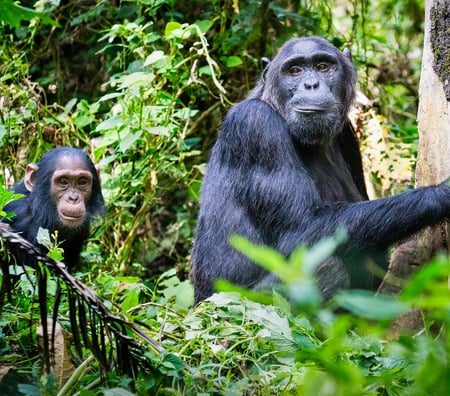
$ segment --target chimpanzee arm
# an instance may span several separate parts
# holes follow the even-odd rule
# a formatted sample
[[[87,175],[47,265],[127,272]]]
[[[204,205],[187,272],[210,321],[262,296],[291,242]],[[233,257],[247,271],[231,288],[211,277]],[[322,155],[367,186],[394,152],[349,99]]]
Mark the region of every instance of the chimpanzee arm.
[[[283,254],[288,254],[300,243],[310,245],[327,236],[333,235],[339,227],[348,231],[349,242],[344,249],[343,254],[385,249],[393,243],[427,226],[437,222],[450,212],[450,188],[446,186],[428,187],[417,189],[395,196],[378,200],[334,205],[324,205],[314,184],[296,153],[285,122],[279,114],[263,101],[252,99],[238,104],[225,119],[218,145],[212,156],[213,171],[219,172],[214,177],[227,183],[224,187],[232,189],[232,197],[242,213],[240,227],[248,223],[247,230],[252,230],[259,238],[252,238],[279,249]],[[235,225],[234,232],[239,233],[239,227]],[[225,217],[222,222],[228,223]]]
[[[258,85],[246,100],[233,107],[225,118],[220,135],[213,149],[202,186],[199,217],[193,251],[191,277],[195,287],[195,298],[197,302],[213,293],[213,282],[220,277],[247,287],[269,286],[277,281],[273,274],[269,274],[230,246],[229,237],[234,234],[242,235],[255,243],[268,245],[287,256],[300,244],[310,246],[325,237],[333,236],[341,227],[348,232],[348,240],[333,257],[321,264],[317,271],[319,287],[326,297],[342,287],[374,287],[365,264],[367,259],[385,266],[387,260],[378,260],[390,245],[429,225],[435,224],[450,215],[450,188],[445,184],[417,189],[392,197],[367,202],[358,143],[347,117],[355,96],[356,72],[348,52],[341,52],[324,40],[316,37],[289,40],[265,69]]]

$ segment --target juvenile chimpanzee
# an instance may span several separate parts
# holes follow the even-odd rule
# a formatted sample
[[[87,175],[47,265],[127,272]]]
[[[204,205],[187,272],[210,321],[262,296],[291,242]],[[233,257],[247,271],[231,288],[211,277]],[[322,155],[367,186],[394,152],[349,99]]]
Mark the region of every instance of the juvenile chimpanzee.
[[[101,190],[100,181],[95,167],[88,155],[81,150],[69,147],[60,147],[48,151],[37,164],[27,164],[25,178],[14,186],[14,191],[25,196],[9,204],[4,208],[4,212],[12,212],[16,214],[10,222],[13,229],[21,233],[24,238],[37,245],[36,238],[39,227],[47,229],[52,233],[58,230],[58,241],[62,242],[61,246],[64,250],[64,262],[70,271],[78,264],[83,243],[89,237],[89,229],[92,218],[96,215],[104,214],[104,202]],[[12,250],[14,258],[24,264],[33,266],[33,259],[22,252]]]
[[[191,277],[195,287],[195,298],[197,302],[213,294],[213,282],[221,277],[237,284],[256,289],[272,285],[277,281],[276,277],[250,261],[229,245],[229,237],[234,234],[242,235],[255,243],[267,245],[287,256],[300,244],[309,246],[343,228],[347,231],[348,241],[335,255],[317,269],[318,286],[326,299],[341,288],[376,288],[379,282],[367,268],[368,259],[386,268],[386,252],[389,246],[429,225],[435,224],[450,215],[450,187],[446,184],[415,189],[392,197],[368,201],[364,183],[359,146],[347,115],[355,95],[356,73],[348,51],[341,52],[322,38],[310,37],[289,40],[265,69],[258,83],[247,99],[233,107],[224,120],[220,134],[211,154],[201,191],[200,210],[193,251]]]

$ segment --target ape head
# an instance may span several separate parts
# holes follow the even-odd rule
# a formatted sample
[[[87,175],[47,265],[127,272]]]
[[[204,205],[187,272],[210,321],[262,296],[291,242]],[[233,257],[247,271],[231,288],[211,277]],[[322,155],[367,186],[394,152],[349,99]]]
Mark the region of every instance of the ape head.
[[[24,197],[7,205],[3,210],[17,214],[10,221],[14,230],[22,233],[25,239],[36,244],[36,237],[40,227],[46,229],[51,233],[58,231],[58,240],[62,242],[66,263],[70,269],[77,264],[82,245],[89,235],[89,227],[94,215],[103,215],[105,210],[104,202],[101,190],[100,181],[96,168],[86,153],[78,149],[67,147],[59,147],[51,150],[45,154],[37,164],[29,164],[26,169],[25,178],[14,187],[15,192],[24,195]],[[31,265],[32,261],[20,255],[21,259],[26,263]]]
[[[32,210],[42,210],[43,200],[44,198],[53,212],[48,219],[47,225],[59,230],[71,233],[85,225],[89,224],[94,211],[103,210],[103,200],[101,196],[100,184],[96,168],[86,154],[80,150],[69,148],[57,148],[44,155],[38,164],[28,164],[24,180],[24,186],[30,193],[30,199],[32,203]]]
[[[305,146],[318,146],[330,143],[341,130],[355,97],[356,71],[352,63],[350,53],[346,49],[342,52],[325,40],[317,37],[291,39],[284,44],[275,58],[267,64],[258,85],[248,97],[261,99],[268,103],[282,115],[288,124],[289,130],[295,141]]]

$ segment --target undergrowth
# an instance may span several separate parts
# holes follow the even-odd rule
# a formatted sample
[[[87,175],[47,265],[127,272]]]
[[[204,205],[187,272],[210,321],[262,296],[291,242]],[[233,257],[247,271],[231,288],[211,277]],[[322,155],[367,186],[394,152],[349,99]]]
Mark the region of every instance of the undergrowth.
[[[238,239],[233,243],[254,260],[280,276],[285,285],[267,296],[248,292],[222,282],[217,285],[221,292],[193,308],[192,286],[187,276],[201,180],[210,149],[228,106],[244,97],[259,76],[261,57],[272,56],[283,41],[295,35],[317,34],[329,39],[340,48],[350,47],[360,75],[360,89],[370,98],[356,120],[375,193],[399,192],[411,183],[417,131],[415,119],[422,33],[423,5],[421,1],[288,2],[251,0],[243,2],[195,1],[189,2],[136,0],[113,2],[102,0],[36,1],[36,9],[52,17],[56,24],[39,14],[6,11],[18,6],[13,1],[4,0],[0,8],[0,181],[7,188],[22,178],[26,164],[38,160],[51,146],[68,145],[84,148],[101,167],[102,188],[107,202],[107,218],[95,224],[83,255],[84,268],[76,277],[92,288],[115,314],[143,327],[143,331],[163,348],[161,354],[147,353],[154,371],[143,371],[135,381],[112,370],[106,378],[99,378],[99,365],[92,357],[74,362],[77,369],[62,392],[50,376],[43,376],[36,336],[39,314],[33,271],[21,276],[19,291],[12,293],[0,316],[0,368],[9,370],[8,377],[26,395],[213,395],[450,395],[448,360],[450,345],[447,329],[450,319],[450,301],[448,291],[449,261],[440,256],[417,273],[399,297],[375,296],[359,291],[341,293],[329,301],[322,301],[312,275],[317,259],[328,255],[339,240],[326,241],[311,253],[301,249],[288,260],[269,250]],[[419,333],[394,333],[396,319],[400,314],[422,308],[425,329]],[[68,331],[68,305],[61,302],[58,320]],[[2,206],[14,197],[1,187],[0,202]],[[56,283],[50,280],[48,304],[51,310]]]
[[[329,239],[310,250],[298,249],[288,261],[279,261],[271,267],[281,278],[288,273],[298,275],[287,284],[268,294],[246,292],[246,296],[236,291],[221,291],[193,308],[193,288],[189,281],[181,281],[173,270],[163,273],[154,285],[147,285],[134,278],[101,273],[94,283],[85,275],[79,273],[80,279],[91,285],[115,313],[140,326],[146,334],[160,345],[161,352],[147,351],[146,358],[153,367],[153,371],[143,370],[135,381],[113,373],[103,382],[98,382],[98,363],[93,359],[86,359],[81,373],[75,371],[76,381],[66,381],[72,385],[64,388],[64,394],[96,395],[101,391],[106,395],[182,395],[386,395],[446,395],[450,385],[448,361],[450,342],[447,330],[450,320],[450,301],[448,297],[448,276],[450,272],[450,262],[445,257],[438,257],[417,273],[399,297],[374,295],[364,291],[341,292],[329,301],[309,297],[319,295],[312,274],[317,263],[337,245],[339,239]],[[20,291],[7,303],[2,316],[2,358],[21,367],[22,380],[28,380],[18,388],[28,395],[59,395],[51,376],[40,375],[40,361],[35,352],[35,334],[26,323],[38,323],[38,311],[31,274],[22,278]],[[423,310],[424,330],[417,333],[408,332],[405,328],[399,334],[393,325],[399,316],[419,308]],[[234,242],[254,257],[277,256],[276,252],[241,240]],[[68,307],[63,304],[59,312],[59,322],[67,325]],[[232,289],[233,285],[221,284],[218,289]],[[262,259],[259,263],[264,266],[270,260]],[[49,308],[55,302],[49,297]]]

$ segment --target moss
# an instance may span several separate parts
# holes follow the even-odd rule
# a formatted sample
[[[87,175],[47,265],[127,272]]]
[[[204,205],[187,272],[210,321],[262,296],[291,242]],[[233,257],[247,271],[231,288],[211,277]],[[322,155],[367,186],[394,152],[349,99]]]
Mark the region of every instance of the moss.
[[[431,47],[434,57],[434,61],[433,68],[443,85],[447,101],[450,101],[450,0],[437,0],[431,9],[430,14],[431,23],[430,32],[430,37]]]

